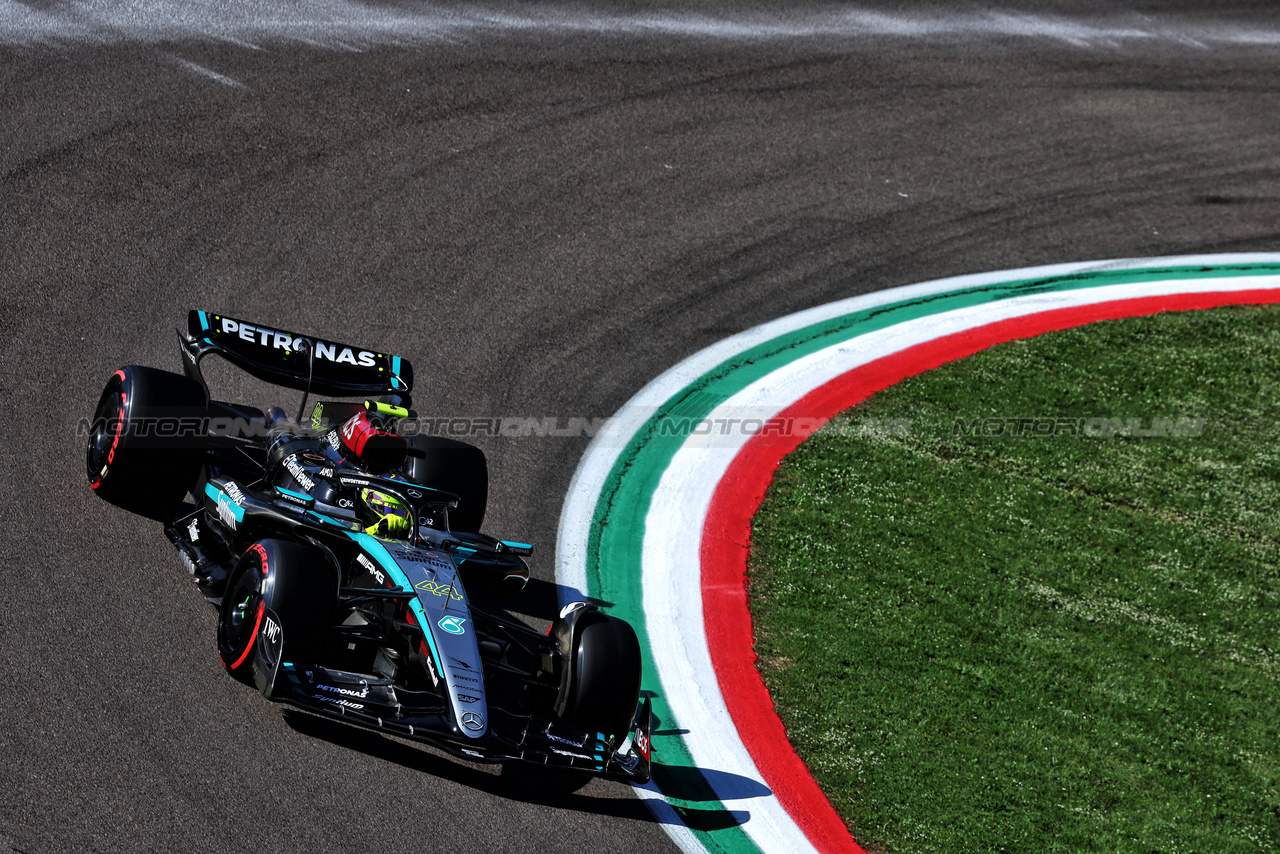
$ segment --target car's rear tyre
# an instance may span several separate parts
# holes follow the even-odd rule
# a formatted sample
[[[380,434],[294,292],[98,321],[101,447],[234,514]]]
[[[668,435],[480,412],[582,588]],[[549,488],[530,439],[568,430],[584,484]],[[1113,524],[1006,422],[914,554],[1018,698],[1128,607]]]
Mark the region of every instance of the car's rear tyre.
[[[87,474],[90,486],[106,501],[136,513],[163,520],[171,518],[199,477],[205,446],[206,395],[199,384],[184,376],[143,366],[127,366],[115,372],[106,385],[95,410],[86,450]]]
[[[245,683],[253,683],[251,668],[255,644],[267,609],[272,611],[280,621],[284,640],[283,661],[302,664],[313,663],[318,657],[329,626],[338,586],[337,576],[324,554],[315,549],[288,541],[267,539],[254,544],[244,553],[231,573],[220,607],[217,636],[219,654],[224,666],[231,675]]]
[[[450,529],[463,532],[478,532],[483,521],[487,504],[488,472],[484,452],[472,445],[445,437],[414,435],[407,438],[409,446],[408,457],[401,471],[408,479],[424,486],[452,493],[459,497],[459,506],[449,512]]]
[[[628,623],[618,618],[596,612],[581,615],[569,664],[573,670],[562,718],[590,731],[621,737],[630,730],[638,704],[641,684],[641,651],[635,632]]]

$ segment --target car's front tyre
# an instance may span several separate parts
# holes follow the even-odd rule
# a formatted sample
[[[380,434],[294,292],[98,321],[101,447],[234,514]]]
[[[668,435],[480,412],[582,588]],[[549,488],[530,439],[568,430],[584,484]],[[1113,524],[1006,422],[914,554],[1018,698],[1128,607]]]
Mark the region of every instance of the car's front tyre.
[[[566,663],[570,674],[557,701],[562,718],[587,730],[621,738],[630,731],[638,705],[641,683],[642,657],[639,643],[633,628],[623,620],[591,609],[569,618],[577,623],[567,632],[556,632],[553,625],[553,634],[572,637]]]
[[[283,660],[301,664],[315,663],[320,654],[330,622],[338,587],[337,575],[324,554],[316,549],[288,541],[268,539],[253,544],[242,556],[231,574],[220,606],[217,636],[219,656],[228,673],[242,682],[253,683],[252,666],[255,646],[268,613],[274,614],[279,621],[283,637]]]

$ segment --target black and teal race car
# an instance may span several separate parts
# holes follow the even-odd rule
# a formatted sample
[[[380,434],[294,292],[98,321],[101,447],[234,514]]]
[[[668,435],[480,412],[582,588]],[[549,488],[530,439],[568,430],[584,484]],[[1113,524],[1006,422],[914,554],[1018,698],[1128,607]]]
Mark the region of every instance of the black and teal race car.
[[[133,365],[118,369],[106,383],[90,426],[86,468],[90,485],[105,501],[164,523],[166,533],[205,597],[218,608],[217,650],[227,671],[273,700],[436,746],[476,762],[532,762],[636,782],[649,780],[651,708],[640,701],[640,649],[631,626],[588,603],[570,604],[543,634],[490,603],[524,588],[531,546],[481,533],[488,489],[488,469],[481,449],[449,438],[412,433],[412,368],[408,359],[194,310],[181,340],[184,375]],[[261,380],[304,393],[297,415],[212,400],[200,364],[213,353]]]

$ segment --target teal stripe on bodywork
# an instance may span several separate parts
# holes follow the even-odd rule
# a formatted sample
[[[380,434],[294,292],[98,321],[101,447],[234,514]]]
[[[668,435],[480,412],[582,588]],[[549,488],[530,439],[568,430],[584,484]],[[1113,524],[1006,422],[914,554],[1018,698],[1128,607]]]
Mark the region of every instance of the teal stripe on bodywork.
[[[292,496],[301,499],[309,501],[312,500],[312,496],[305,494],[296,492],[280,486],[276,486],[275,488],[278,492]]]
[[[226,506],[230,508],[234,518],[238,524],[243,521],[245,511],[242,507],[232,500],[228,494],[209,483],[205,483],[205,494],[218,506]]]
[[[306,514],[322,522],[341,529],[352,536],[351,530],[344,524],[316,512],[312,510],[308,510]]]
[[[347,531],[348,536],[363,548],[366,552],[374,557],[402,592],[415,593],[414,599],[409,602],[411,609],[420,623],[425,638],[439,672],[443,675],[443,660],[436,646],[430,627],[430,622],[412,585],[397,563],[390,555],[380,541],[368,534]]]
[[[679,816],[708,851],[738,853],[760,850],[743,829],[725,818],[735,818],[698,771],[680,733],[681,727],[663,698],[668,692],[657,671],[643,609],[642,558],[644,527],[654,491],[685,437],[660,434],[658,423],[673,415],[696,422],[707,417],[716,406],[750,384],[789,363],[826,347],[898,324],[936,314],[1029,295],[1170,279],[1227,278],[1280,273],[1279,264],[1262,263],[1221,266],[1199,265],[1072,273],[981,285],[917,297],[855,311],[784,334],[747,349],[718,364],[668,398],[635,433],[615,461],[603,485],[595,507],[585,557],[586,595],[609,604],[610,612],[629,621],[640,636],[647,687],[655,690],[653,705],[656,722],[652,743],[655,757],[653,780]]]

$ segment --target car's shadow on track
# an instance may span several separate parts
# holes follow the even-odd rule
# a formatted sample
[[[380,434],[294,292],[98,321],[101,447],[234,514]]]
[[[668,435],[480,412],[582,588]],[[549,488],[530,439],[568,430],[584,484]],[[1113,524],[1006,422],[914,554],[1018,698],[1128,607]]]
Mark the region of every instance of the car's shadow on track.
[[[286,724],[299,734],[314,738],[419,772],[513,801],[652,823],[666,823],[672,820],[656,816],[640,799],[627,797],[600,797],[579,792],[593,779],[587,775],[516,763],[505,764],[499,774],[432,751],[425,746],[405,742],[335,720],[331,720],[296,709],[282,709],[282,716]],[[686,826],[708,830],[740,825],[750,817],[748,812],[684,807],[672,808]]]
[[[281,710],[285,723],[298,733],[502,798],[530,804],[659,824],[676,823],[698,830],[719,830],[744,824],[750,817],[750,811],[727,809],[720,805],[704,808],[696,804],[720,800],[709,780],[721,780],[720,790],[740,792],[743,797],[767,796],[770,792],[756,781],[723,772],[677,766],[667,767],[655,761],[654,780],[670,798],[669,807],[651,810],[639,797],[600,797],[579,791],[594,779],[590,775],[519,763],[504,764],[500,772],[434,751],[424,745],[408,742],[298,709],[286,708]],[[558,615],[561,605],[560,586],[533,577],[518,595],[497,600],[479,599],[476,604],[490,612],[529,617],[549,624]],[[591,600],[605,607],[612,603]]]
[[[637,800],[625,812],[627,816],[658,823],[681,823],[695,830],[714,831],[742,825],[750,819],[750,811],[729,808],[719,803],[726,792],[738,798],[746,799],[771,796],[771,791],[756,780],[717,770],[664,764],[654,759],[653,779],[667,799],[670,809],[658,809],[656,815]],[[575,786],[548,789],[547,768],[512,765],[505,767],[502,779],[517,787],[514,793],[487,789],[516,799],[595,812],[588,802],[604,800],[608,807],[603,813],[620,815],[617,801],[569,794],[586,783],[585,777],[560,772],[561,783]],[[561,586],[532,577],[523,591],[508,599],[491,602],[481,601],[483,607],[529,617],[549,623],[555,619],[564,600]],[[601,607],[610,607],[612,603],[598,599],[588,599]],[[653,735],[672,735],[686,731],[655,731]],[[717,801],[717,806],[704,808],[695,804]],[[491,782],[495,777],[475,771]],[[577,592],[573,598],[589,598]],[[650,692],[642,691],[642,696],[653,696]],[[431,755],[432,760],[449,762]],[[659,723],[655,713],[655,727]]]
[[[286,724],[300,734],[311,737],[416,771],[514,801],[642,821],[655,821],[654,817],[639,800],[628,798],[605,798],[582,794],[577,791],[591,781],[591,776],[552,769],[514,764],[504,765],[500,774],[433,752],[427,747],[404,742],[367,730],[293,709],[284,709],[282,715]]]

